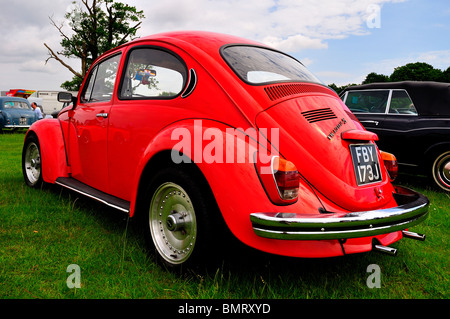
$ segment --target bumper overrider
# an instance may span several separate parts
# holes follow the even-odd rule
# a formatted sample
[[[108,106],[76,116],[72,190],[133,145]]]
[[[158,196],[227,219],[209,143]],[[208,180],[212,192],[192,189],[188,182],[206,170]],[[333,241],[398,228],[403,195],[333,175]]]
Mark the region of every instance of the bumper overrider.
[[[389,233],[406,229],[423,221],[427,218],[428,213],[429,201],[427,197],[412,190],[402,187],[397,186],[396,191],[393,195],[399,206],[391,208],[371,211],[352,212],[338,217],[331,212],[314,215],[278,212],[274,213],[252,213],[250,216],[254,232],[259,236],[267,238],[293,240],[321,240],[340,239],[366,237]]]

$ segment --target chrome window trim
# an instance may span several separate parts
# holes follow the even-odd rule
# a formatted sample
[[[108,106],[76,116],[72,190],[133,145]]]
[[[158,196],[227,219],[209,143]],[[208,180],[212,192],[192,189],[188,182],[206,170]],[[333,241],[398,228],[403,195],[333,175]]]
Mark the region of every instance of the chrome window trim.
[[[352,111],[352,113],[357,114],[370,114],[379,115],[383,114],[385,115],[406,116],[413,116],[417,117],[419,115],[418,113],[414,114],[402,114],[398,113],[398,114],[389,113],[390,106],[392,98],[393,91],[404,91],[413,104],[414,104],[408,92],[404,89],[367,89],[363,90],[349,90],[345,92],[343,100],[343,103],[346,104],[347,97],[349,92],[360,92],[381,91],[389,91],[388,99],[386,105],[385,112],[383,113],[360,112],[356,112]],[[417,113],[417,108],[416,111]]]

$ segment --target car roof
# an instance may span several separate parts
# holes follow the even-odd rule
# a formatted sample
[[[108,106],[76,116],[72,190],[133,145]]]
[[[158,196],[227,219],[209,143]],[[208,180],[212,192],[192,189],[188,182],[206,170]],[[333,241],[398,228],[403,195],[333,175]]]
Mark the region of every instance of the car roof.
[[[20,101],[24,102],[29,103],[29,101],[27,99],[18,97],[4,96],[0,96],[0,101],[4,100],[11,101]]]
[[[411,98],[419,114],[424,115],[450,115],[450,83],[427,81],[403,81],[401,82],[390,82],[374,83],[347,87],[344,91],[379,89],[405,89]]]
[[[130,45],[139,44],[139,42],[152,41],[167,42],[180,45],[192,45],[206,52],[210,51],[214,51],[224,45],[229,44],[243,44],[259,46],[274,49],[262,43],[239,37],[231,35],[207,31],[173,31],[169,32],[163,32],[138,38],[109,50],[97,58],[101,59],[106,55],[119,49]]]
[[[225,34],[206,31],[174,31],[172,32],[167,32],[155,34],[140,38],[134,41],[149,40],[163,40],[182,41],[193,44],[198,47],[204,49],[209,48],[213,48],[215,49],[225,44],[245,44],[258,45],[262,46],[267,47],[267,46],[261,43],[247,39],[231,35]]]

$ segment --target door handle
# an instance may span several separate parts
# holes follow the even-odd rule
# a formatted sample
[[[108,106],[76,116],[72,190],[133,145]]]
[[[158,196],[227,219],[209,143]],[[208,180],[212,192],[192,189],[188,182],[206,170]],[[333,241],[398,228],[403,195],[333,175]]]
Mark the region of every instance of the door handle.
[[[377,125],[380,123],[378,121],[368,120],[363,121],[365,120],[359,122],[364,123],[369,123]]]
[[[98,113],[96,116],[96,117],[107,118],[108,117],[108,113]]]

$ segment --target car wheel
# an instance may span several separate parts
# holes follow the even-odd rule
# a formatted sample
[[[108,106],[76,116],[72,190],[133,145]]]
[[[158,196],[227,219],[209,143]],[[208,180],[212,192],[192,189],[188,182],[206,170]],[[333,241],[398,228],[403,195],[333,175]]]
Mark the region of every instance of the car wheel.
[[[432,165],[432,175],[435,182],[438,186],[446,191],[450,191],[450,151],[445,151],[438,156],[435,160]]]
[[[41,152],[39,142],[36,136],[30,135],[25,141],[23,150],[22,155],[22,168],[23,174],[25,181],[28,186],[37,188],[41,186],[43,182],[42,176],[41,157]]]
[[[214,259],[210,254],[215,250],[211,250],[213,243],[218,244],[221,240],[218,229],[213,222],[218,216],[218,210],[211,195],[199,181],[198,175],[188,173],[178,168],[168,168],[159,172],[148,189],[146,197],[148,201],[144,221],[145,228],[144,230],[147,243],[156,252],[158,259],[172,270],[179,270],[196,268],[201,264],[206,264]]]

